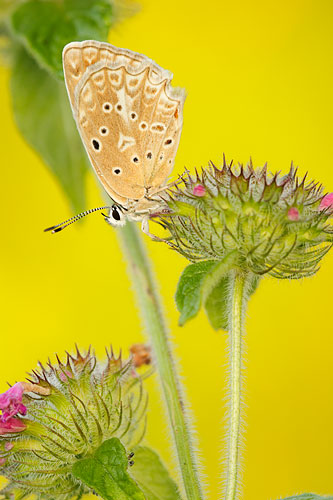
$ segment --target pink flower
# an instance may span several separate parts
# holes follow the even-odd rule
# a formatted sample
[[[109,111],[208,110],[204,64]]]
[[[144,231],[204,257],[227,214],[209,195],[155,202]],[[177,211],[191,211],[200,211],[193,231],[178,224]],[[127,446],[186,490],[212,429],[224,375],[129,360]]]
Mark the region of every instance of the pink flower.
[[[323,210],[327,208],[333,208],[333,193],[330,193],[328,194],[322,198],[319,208],[319,210]]]
[[[14,444],[10,442],[6,442],[5,445],[5,449],[6,451],[10,451],[14,446]]]
[[[6,461],[6,459],[4,458],[0,458],[0,466],[1,466],[5,465]]]
[[[0,436],[4,434],[20,432],[26,429],[26,424],[18,418],[13,417],[8,419],[7,420],[6,422],[0,421]]]
[[[0,409],[3,412],[0,418],[1,422],[5,423],[13,417],[19,413],[24,416],[27,412],[27,408],[22,404],[22,396],[24,392],[24,387],[22,383],[18,382],[4,393],[0,395]]]
[[[297,208],[293,207],[291,207],[288,211],[288,219],[292,221],[298,221],[299,219],[299,212]]]
[[[194,186],[193,191],[193,195],[200,197],[201,197],[205,196],[206,192],[206,188],[202,185],[200,184],[198,184]]]

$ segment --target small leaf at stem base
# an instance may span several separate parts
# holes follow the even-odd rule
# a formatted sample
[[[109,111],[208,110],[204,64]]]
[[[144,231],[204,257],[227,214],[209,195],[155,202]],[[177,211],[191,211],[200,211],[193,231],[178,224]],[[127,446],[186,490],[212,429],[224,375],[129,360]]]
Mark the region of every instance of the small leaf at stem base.
[[[229,306],[229,299],[231,284],[230,272],[234,265],[237,257],[237,252],[231,252],[220,261],[205,261],[189,265],[183,272],[180,278],[175,296],[177,307],[181,314],[179,321],[181,327],[190,319],[196,316],[199,311],[201,306],[203,305],[209,320],[212,326],[215,330],[221,329],[228,330]],[[259,278],[253,274],[248,278],[249,287],[246,293],[248,297],[255,292],[259,282]]]
[[[135,449],[134,464],[130,471],[130,473],[142,490],[145,495],[145,500],[181,500],[176,483],[171,478],[167,470],[156,452],[147,447],[140,446]]]
[[[179,325],[182,326],[190,319],[196,316],[200,309],[201,303],[201,287],[204,279],[208,272],[212,270],[216,266],[217,262],[213,260],[211,261],[206,261],[193,264],[186,267],[182,274],[178,283],[177,289],[175,297],[177,307],[181,314],[179,320]]]
[[[80,460],[73,465],[72,471],[75,476],[99,494],[103,498],[107,500],[145,500],[145,496],[134,481],[127,472],[128,464],[128,460],[125,448],[118,438],[112,438],[102,443],[91,458]]]
[[[223,277],[220,281],[216,287],[212,291],[208,296],[205,303],[205,310],[211,325],[215,330],[221,329],[228,330],[228,325],[229,321],[228,314],[228,297],[230,285],[230,279],[227,277]]]

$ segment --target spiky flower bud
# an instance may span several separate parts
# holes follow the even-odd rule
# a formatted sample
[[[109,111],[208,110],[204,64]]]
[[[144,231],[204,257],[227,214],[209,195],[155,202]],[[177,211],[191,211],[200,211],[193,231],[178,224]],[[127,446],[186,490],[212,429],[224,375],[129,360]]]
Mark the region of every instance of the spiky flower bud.
[[[169,232],[168,244],[192,262],[203,260],[221,260],[232,251],[237,255],[234,265],[244,270],[260,275],[267,273],[278,278],[299,278],[312,275],[318,270],[319,262],[329,249],[333,241],[333,227],[329,220],[333,214],[333,194],[324,195],[322,186],[314,182],[306,182],[306,175],[301,181],[296,177],[297,170],[292,167],[287,175],[269,174],[266,166],[261,169],[254,169],[251,162],[245,168],[241,165],[237,168],[225,162],[221,170],[212,164],[193,177],[187,172],[182,178],[183,184],[170,189],[164,199],[169,209],[159,215],[159,221]]]
[[[84,356],[77,350],[75,357],[68,354],[65,364],[58,359],[58,364],[54,365],[49,362],[47,367],[40,365],[39,371],[33,371],[29,382],[18,382],[0,397],[0,408],[2,412],[0,419],[0,474],[8,479],[8,484],[0,493],[4,498],[21,499],[34,493],[40,499],[58,499],[79,498],[90,490],[71,473],[73,465],[79,460],[91,456],[104,441],[115,437],[120,439],[126,450],[130,450],[140,442],[144,434],[146,425],[145,411],[148,399],[142,387],[142,381],[133,370],[132,361],[123,362],[120,356],[116,358],[111,350],[107,355],[106,363],[100,363],[90,351]]]

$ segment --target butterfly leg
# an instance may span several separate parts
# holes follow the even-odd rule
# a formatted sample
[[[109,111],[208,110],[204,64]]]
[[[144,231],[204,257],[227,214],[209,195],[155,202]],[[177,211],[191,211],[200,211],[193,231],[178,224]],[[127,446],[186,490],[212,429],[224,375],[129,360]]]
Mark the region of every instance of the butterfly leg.
[[[162,239],[150,233],[149,228],[149,215],[147,215],[142,218],[141,227],[142,232],[151,238],[152,240],[157,241],[163,241]]]
[[[170,243],[165,239],[159,237],[149,232],[149,215],[146,215],[142,218],[141,227],[142,232],[148,236],[154,241],[162,242],[166,243],[170,245]]]

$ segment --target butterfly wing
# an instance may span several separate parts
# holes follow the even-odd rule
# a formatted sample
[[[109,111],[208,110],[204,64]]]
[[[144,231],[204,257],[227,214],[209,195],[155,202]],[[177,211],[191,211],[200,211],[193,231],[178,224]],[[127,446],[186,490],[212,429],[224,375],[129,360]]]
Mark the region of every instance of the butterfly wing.
[[[139,200],[148,194],[152,194],[164,185],[173,166],[182,128],[182,112],[185,95],[183,89],[175,89],[170,86],[172,75],[144,56],[125,49],[120,49],[108,44],[91,41],[71,43],[65,47],[63,55],[65,79],[73,111],[81,136],[94,169],[109,195],[116,201],[123,204],[128,200]]]

